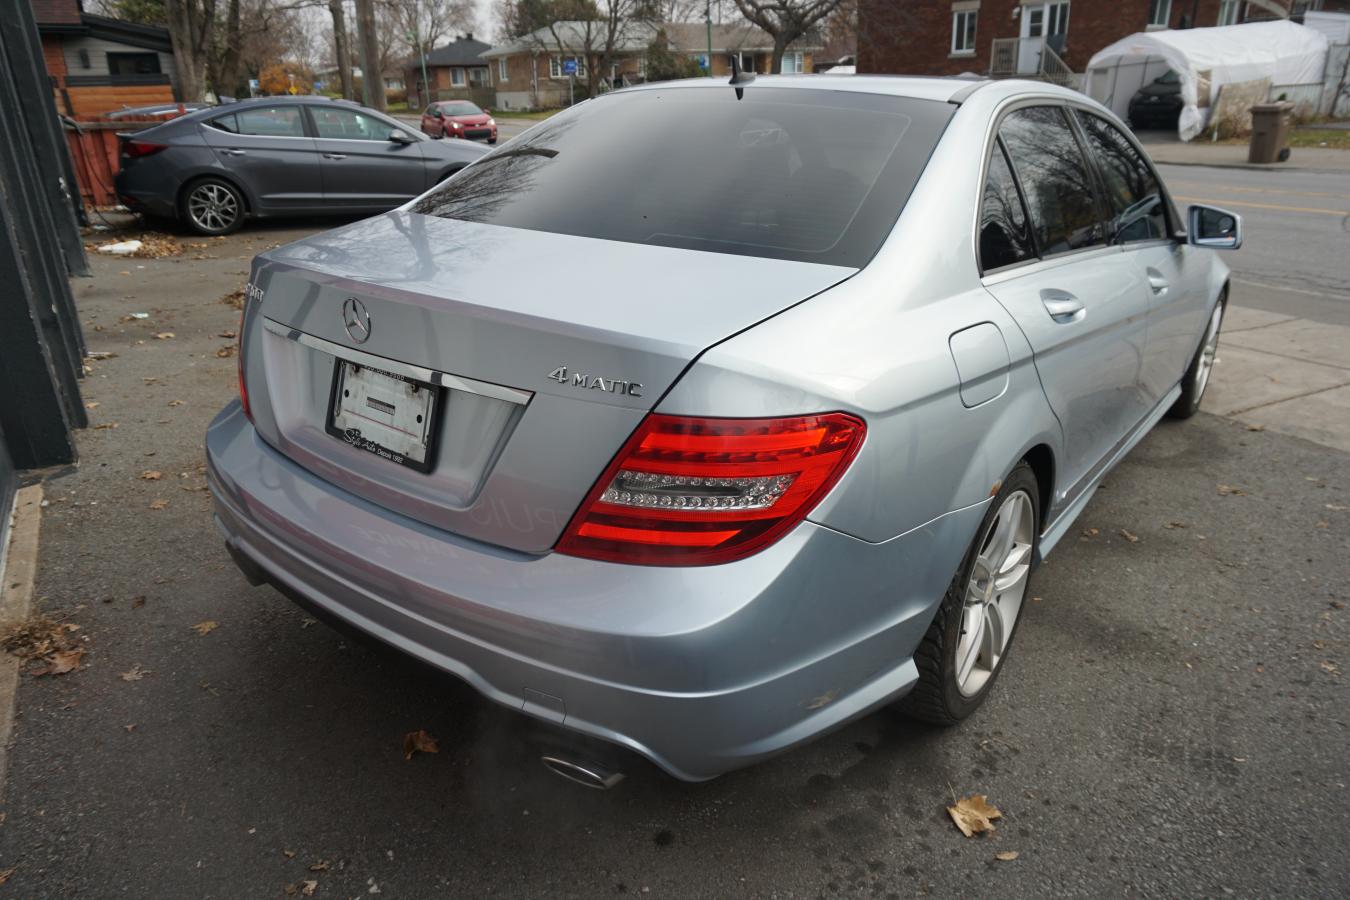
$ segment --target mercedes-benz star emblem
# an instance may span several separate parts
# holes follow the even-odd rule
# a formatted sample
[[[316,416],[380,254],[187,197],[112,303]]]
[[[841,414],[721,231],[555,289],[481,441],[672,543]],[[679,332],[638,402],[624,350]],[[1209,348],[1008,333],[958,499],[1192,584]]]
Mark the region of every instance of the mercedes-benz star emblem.
[[[355,298],[349,298],[343,304],[342,313],[343,321],[347,334],[356,344],[364,343],[371,335],[371,317],[362,303]]]

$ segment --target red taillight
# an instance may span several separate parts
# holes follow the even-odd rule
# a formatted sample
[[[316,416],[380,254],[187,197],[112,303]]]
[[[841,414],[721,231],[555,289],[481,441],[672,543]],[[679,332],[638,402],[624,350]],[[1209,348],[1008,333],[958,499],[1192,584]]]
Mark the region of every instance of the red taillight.
[[[652,565],[709,565],[737,560],[765,548],[802,520],[840,478],[862,444],[867,426],[855,416],[837,413],[770,419],[712,419],[649,414],[591,490],[557,545],[558,552],[601,560]]]
[[[152,155],[166,149],[168,145],[145,141],[129,140],[123,143],[121,150],[122,156],[129,159],[139,158]]]
[[[245,378],[244,353],[244,328],[247,309],[247,299],[241,312],[240,321],[237,336],[238,343],[236,355],[237,361],[238,388],[243,411],[247,419],[252,422],[251,410]]]

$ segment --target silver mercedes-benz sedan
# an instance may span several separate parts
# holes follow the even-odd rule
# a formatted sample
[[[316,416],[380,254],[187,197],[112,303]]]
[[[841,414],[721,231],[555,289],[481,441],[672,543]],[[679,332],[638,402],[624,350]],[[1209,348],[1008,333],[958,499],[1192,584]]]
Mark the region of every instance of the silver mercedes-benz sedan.
[[[1202,206],[1180,215],[1147,155],[1114,115],[1080,94],[1038,83],[947,79],[743,77],[651,85],[606,95],[546,120],[398,210],[263,253],[254,263],[241,330],[240,396],[211,423],[206,444],[217,519],[233,557],[252,582],[273,584],[305,606],[466,680],[485,695],[578,738],[578,747],[551,752],[551,767],[598,786],[615,778],[597,748],[621,744],[681,779],[704,780],[792,746],[890,703],[930,722],[953,723],[971,714],[992,690],[1023,611],[1031,571],[1067,532],[1106,472],[1161,419],[1195,414],[1212,369],[1229,273],[1210,249],[1240,245],[1238,216]]]

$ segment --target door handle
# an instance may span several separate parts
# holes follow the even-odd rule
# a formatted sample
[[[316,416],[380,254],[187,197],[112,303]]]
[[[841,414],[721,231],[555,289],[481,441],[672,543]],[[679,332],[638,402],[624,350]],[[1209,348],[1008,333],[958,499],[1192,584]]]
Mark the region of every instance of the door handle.
[[[1045,289],[1040,292],[1041,300],[1046,310],[1054,321],[1060,324],[1070,324],[1081,320],[1085,315],[1085,307],[1082,301],[1070,293],[1056,289]]]
[[[1146,273],[1148,282],[1151,290],[1154,295],[1161,296],[1166,294],[1170,283],[1167,280],[1161,273],[1156,270],[1149,268]]]
[[[334,153],[324,153],[322,158],[333,160],[341,160],[346,158],[346,154]]]
[[[241,156],[246,155],[246,151],[241,149],[225,149],[224,151],[227,155],[236,156]]]

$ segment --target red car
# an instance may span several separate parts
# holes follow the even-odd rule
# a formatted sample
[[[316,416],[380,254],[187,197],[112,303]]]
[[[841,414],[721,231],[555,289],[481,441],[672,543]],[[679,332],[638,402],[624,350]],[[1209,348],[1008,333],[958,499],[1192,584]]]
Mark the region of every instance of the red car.
[[[465,100],[453,100],[434,103],[428,106],[421,118],[421,131],[433,138],[460,138],[474,140],[484,139],[490,144],[497,143],[497,127],[494,119],[473,103]]]

